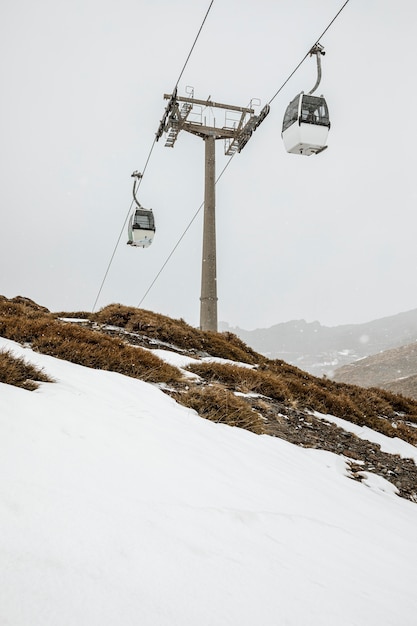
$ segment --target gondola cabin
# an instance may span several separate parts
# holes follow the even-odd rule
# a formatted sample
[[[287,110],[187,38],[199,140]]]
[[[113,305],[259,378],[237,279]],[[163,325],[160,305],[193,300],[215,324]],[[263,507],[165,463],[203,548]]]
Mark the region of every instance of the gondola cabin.
[[[282,130],[282,138],[287,152],[297,154],[309,156],[312,154],[317,154],[327,148],[326,144],[328,133],[330,126],[329,114],[327,104],[323,96],[315,96],[301,92],[288,106],[284,116]]]
[[[129,220],[128,229],[128,244],[133,246],[145,248],[151,246],[155,232],[155,225],[154,216],[152,210],[141,207],[135,210]]]

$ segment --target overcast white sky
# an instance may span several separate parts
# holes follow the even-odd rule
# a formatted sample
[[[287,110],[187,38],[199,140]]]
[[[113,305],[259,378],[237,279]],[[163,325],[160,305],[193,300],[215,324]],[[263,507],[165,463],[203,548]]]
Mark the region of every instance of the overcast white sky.
[[[308,59],[273,102],[270,113],[241,154],[236,154],[217,187],[218,319],[248,330],[300,318],[328,325],[362,322],[416,308],[415,279],[417,266],[414,102],[417,95],[415,33],[417,6],[414,0],[351,0],[321,42],[326,49],[320,92],[327,98],[332,123],[327,150],[318,156],[304,157],[286,154],[281,141],[281,121],[288,102],[301,90],[310,91],[316,79],[315,59]],[[143,169],[166,103],[162,96],[173,89],[209,4],[209,0],[38,0],[4,0],[1,5],[0,40],[2,97],[0,103],[0,151],[2,231],[0,293],[7,296],[25,295],[53,310],[91,310],[131,203],[131,172]],[[259,0],[255,3],[238,0],[215,0],[201,35],[178,87],[180,96],[190,84],[196,97],[245,107],[253,97],[268,102],[343,4],[342,0]],[[154,147],[140,190],[141,204],[154,209],[158,229],[153,245],[147,250],[130,248],[124,231],[96,308],[115,302],[137,306],[203,200],[204,188],[204,141],[182,132],[173,150],[164,147],[163,138]],[[199,325],[202,211],[141,306]],[[218,174],[228,162],[219,140],[216,154]]]

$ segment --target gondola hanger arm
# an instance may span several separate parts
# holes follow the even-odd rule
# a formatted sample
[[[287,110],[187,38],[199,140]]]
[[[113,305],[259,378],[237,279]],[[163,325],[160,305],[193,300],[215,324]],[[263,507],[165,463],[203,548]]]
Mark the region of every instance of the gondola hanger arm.
[[[317,79],[315,84],[311,91],[308,92],[308,96],[314,93],[318,87],[321,81],[322,72],[321,69],[321,55],[325,54],[323,46],[317,42],[310,51],[309,56],[316,55],[317,65]]]
[[[136,188],[140,180],[142,179],[143,175],[138,171],[134,171],[131,176],[132,177],[134,178],[133,189],[133,196],[134,200],[138,207],[142,207],[141,206],[136,196]]]

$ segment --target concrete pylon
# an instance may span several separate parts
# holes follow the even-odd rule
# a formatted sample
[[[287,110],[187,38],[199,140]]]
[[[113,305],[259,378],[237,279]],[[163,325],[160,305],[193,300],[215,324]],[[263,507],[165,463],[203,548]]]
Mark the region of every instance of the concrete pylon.
[[[205,331],[208,330],[217,332],[218,327],[217,312],[217,300],[216,249],[215,208],[215,137],[211,135],[204,136],[205,146],[205,185],[204,208],[203,240],[202,261],[202,270],[200,306],[200,328]]]
[[[189,96],[185,97],[179,96],[176,88],[172,94],[164,94],[164,99],[169,100],[156,134],[156,141],[167,132],[165,147],[174,147],[179,134],[183,130],[203,139],[205,143],[205,187],[202,268],[200,307],[200,328],[205,331],[218,331],[217,304],[216,248],[215,215],[215,141],[221,139],[225,141],[225,155],[231,157],[242,150],[249,140],[253,133],[269,112],[269,104],[265,105],[258,116],[252,107],[242,107],[211,101],[210,97],[206,100],[194,99],[194,89],[189,90]],[[207,124],[205,113],[206,109],[218,109],[232,112],[241,118],[233,117],[233,120],[225,118],[225,124],[220,127],[216,126],[215,119],[212,125]],[[198,107],[197,112],[193,107]]]

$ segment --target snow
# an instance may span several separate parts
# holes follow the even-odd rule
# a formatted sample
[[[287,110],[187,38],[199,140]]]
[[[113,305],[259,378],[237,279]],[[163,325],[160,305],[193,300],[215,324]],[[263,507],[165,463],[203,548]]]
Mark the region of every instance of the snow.
[[[360,426],[346,420],[330,415],[325,415],[318,412],[314,412],[315,416],[326,421],[333,423],[338,426],[347,431],[354,434],[360,438],[380,445],[382,451],[391,454],[396,454],[404,458],[412,458],[417,465],[417,448],[401,439],[396,437],[392,438],[377,432],[365,426]]]
[[[157,356],[165,362],[181,369],[185,368],[189,365],[195,363],[201,363],[200,359],[195,358],[180,354],[169,350],[163,349],[147,349]]]
[[[87,318],[75,318],[69,317],[71,318],[64,317],[60,317],[62,318],[58,318],[62,321],[70,323],[87,324],[89,323],[89,319]]]
[[[417,505],[396,496],[386,481],[367,473],[365,484],[348,479],[345,461],[332,453],[300,448],[281,440],[210,422],[176,403],[155,386],[111,372],[98,371],[39,354],[0,338],[0,348],[6,348],[42,369],[57,382],[43,384],[34,392],[0,384],[0,579],[0,623],[5,626],[230,626],[414,626],[417,607],[415,584]]]
[[[247,363],[234,361],[218,357],[207,356],[199,358],[195,358],[184,355],[182,355],[172,351],[164,349],[152,349],[152,353],[168,364],[173,365],[180,368],[184,368],[193,363],[213,363],[228,364],[245,368],[254,369],[253,365]]]
[[[254,369],[254,365],[242,362],[233,361],[229,359],[225,359],[218,357],[204,357],[203,356],[202,361],[208,363],[212,363],[229,364],[235,366],[237,366],[249,369]]]
[[[374,490],[379,490],[382,492],[390,493],[394,494],[398,493],[397,488],[391,483],[389,481],[378,475],[364,471],[365,472],[361,472],[361,476],[363,476],[363,483],[369,487]]]

